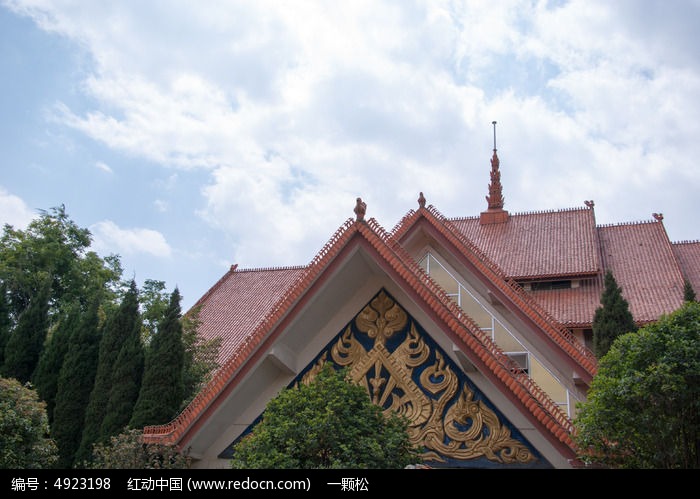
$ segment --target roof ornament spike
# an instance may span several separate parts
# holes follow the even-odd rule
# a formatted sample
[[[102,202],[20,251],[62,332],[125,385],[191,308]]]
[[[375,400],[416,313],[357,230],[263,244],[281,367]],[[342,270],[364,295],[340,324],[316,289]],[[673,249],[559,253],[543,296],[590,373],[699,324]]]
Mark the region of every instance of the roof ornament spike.
[[[356,221],[361,222],[359,221],[364,221],[364,217],[366,212],[366,203],[362,201],[362,200],[359,196],[356,200],[356,204],[354,210],[355,215],[356,213]]]
[[[499,209],[503,209],[504,203],[504,199],[502,193],[502,186],[500,180],[500,175],[499,166],[500,162],[497,155],[496,140],[496,121],[493,121],[494,146],[493,151],[493,155],[491,161],[491,170],[490,175],[491,181],[489,185],[489,194],[486,198],[489,210]]]
[[[426,203],[426,199],[424,196],[423,192],[421,192],[420,191],[418,200],[419,208],[424,208]]]
[[[495,152],[497,151],[496,142],[496,121],[492,121],[493,129],[494,142],[493,151]]]

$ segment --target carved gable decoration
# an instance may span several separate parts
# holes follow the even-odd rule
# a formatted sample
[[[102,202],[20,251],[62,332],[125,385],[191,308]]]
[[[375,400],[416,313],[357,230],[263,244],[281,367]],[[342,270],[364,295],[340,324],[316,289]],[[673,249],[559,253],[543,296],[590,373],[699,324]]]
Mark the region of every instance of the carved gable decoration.
[[[491,404],[462,371],[429,336],[385,290],[381,290],[289,386],[311,382],[323,364],[330,362],[338,368],[346,367],[352,381],[365,387],[372,401],[388,411],[394,411],[408,418],[411,441],[423,448],[423,458],[426,464],[437,467],[551,467],[514,426]],[[219,457],[231,458],[234,441]],[[247,434],[261,418],[258,418],[243,434]]]

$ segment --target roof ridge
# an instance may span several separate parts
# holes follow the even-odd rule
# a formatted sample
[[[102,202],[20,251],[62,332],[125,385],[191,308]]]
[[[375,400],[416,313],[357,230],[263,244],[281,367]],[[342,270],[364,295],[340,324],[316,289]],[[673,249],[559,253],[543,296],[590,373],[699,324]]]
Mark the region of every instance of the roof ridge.
[[[536,210],[530,211],[518,212],[514,212],[510,213],[510,216],[518,216],[529,215],[542,214],[561,213],[581,211],[590,211],[590,208],[583,206],[574,207],[555,209]],[[447,217],[443,216],[444,219],[451,222],[457,221],[468,220],[476,220],[480,218],[479,216],[469,216],[451,217]]]
[[[517,216],[528,215],[541,214],[562,213],[580,211],[591,211],[591,209],[587,207],[583,206],[584,207],[575,207],[555,209],[550,209],[538,210],[519,212],[513,212],[510,216]]]
[[[700,239],[696,239],[694,240],[688,240],[672,241],[671,243],[672,245],[691,244],[696,244],[700,243]]]
[[[661,222],[657,220],[653,220],[647,219],[649,220],[641,220],[635,221],[621,222],[602,224],[597,225],[596,228],[602,228],[615,227],[624,226],[643,225],[661,223]]]
[[[237,269],[234,272],[238,273],[247,272],[277,271],[280,270],[298,270],[303,269],[307,267],[306,265],[298,265],[294,266],[281,266],[259,267],[253,267]]]

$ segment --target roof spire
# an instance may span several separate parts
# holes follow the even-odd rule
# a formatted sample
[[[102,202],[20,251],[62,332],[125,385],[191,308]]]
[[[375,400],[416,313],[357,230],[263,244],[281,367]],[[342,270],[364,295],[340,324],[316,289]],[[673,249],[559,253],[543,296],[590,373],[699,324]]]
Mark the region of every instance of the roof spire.
[[[502,191],[502,186],[500,180],[500,173],[499,168],[500,162],[497,155],[496,138],[496,121],[492,121],[494,142],[493,149],[493,155],[491,159],[491,168],[490,177],[491,181],[488,187],[490,193],[486,197],[488,208],[486,212],[482,212],[480,219],[480,224],[499,223],[507,221],[508,217],[507,211],[503,210],[504,202]]]
[[[489,194],[486,198],[488,205],[488,209],[502,209],[504,205],[504,201],[502,193],[502,186],[500,180],[500,173],[499,168],[500,162],[497,155],[496,140],[496,121],[493,121],[494,144],[493,155],[491,161],[491,170],[490,174],[491,182],[489,185]]]

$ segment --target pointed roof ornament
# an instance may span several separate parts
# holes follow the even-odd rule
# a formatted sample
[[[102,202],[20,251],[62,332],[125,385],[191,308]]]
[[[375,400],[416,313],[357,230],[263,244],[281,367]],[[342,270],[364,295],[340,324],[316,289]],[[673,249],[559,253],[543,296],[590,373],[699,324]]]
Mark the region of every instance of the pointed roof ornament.
[[[487,211],[482,213],[480,219],[480,224],[500,223],[508,220],[508,212],[503,209],[504,201],[500,179],[500,173],[499,168],[500,162],[497,155],[496,138],[496,121],[492,121],[494,142],[493,149],[493,155],[491,159],[491,168],[490,177],[491,181],[488,186],[489,193],[486,199],[488,206]]]
[[[426,199],[424,196],[423,192],[421,192],[420,191],[418,200],[419,208],[424,208],[426,203]]]
[[[362,201],[362,200],[359,196],[356,200],[356,205],[354,209],[354,213],[356,214],[356,221],[364,221],[364,217],[366,212],[366,203]]]
[[[491,161],[491,170],[490,174],[491,182],[489,185],[489,194],[486,198],[488,205],[488,209],[502,209],[504,205],[504,201],[502,193],[502,186],[500,180],[500,173],[499,168],[500,162],[497,155],[496,140],[496,121],[492,121],[493,127],[494,142],[493,155]]]
[[[657,221],[662,222],[664,218],[663,214],[661,213],[652,213],[652,215]]]

